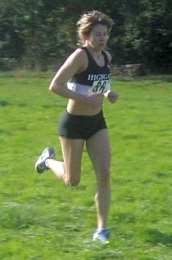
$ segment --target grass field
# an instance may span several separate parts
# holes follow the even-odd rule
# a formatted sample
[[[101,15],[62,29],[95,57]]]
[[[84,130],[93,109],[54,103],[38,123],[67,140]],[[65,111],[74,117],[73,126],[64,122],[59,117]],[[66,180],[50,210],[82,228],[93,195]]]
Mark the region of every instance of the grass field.
[[[109,223],[111,230],[111,243],[107,246],[91,242],[96,223],[94,201],[95,179],[91,164],[85,151],[83,157],[82,167],[83,173],[80,186],[76,188],[70,188],[59,182],[51,172],[41,175],[36,174],[34,168],[35,159],[42,149],[47,146],[53,146],[56,150],[58,157],[62,159],[56,132],[56,125],[66,106],[66,100],[48,92],[48,85],[53,74],[35,74],[16,73],[0,73],[0,80],[0,178],[0,259],[11,260],[116,260],[172,260],[172,177],[172,77],[156,77],[135,80],[129,79],[113,81],[113,87],[120,95],[119,102],[113,105],[105,101],[104,106],[104,112],[107,120],[112,146],[112,202]]]

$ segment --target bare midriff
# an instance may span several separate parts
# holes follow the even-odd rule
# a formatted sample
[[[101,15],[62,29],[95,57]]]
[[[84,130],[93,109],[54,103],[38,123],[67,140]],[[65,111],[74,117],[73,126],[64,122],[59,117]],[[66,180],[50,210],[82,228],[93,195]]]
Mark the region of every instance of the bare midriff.
[[[96,108],[91,107],[93,106],[88,106],[88,105],[78,101],[69,99],[67,107],[67,112],[71,114],[77,115],[81,115],[90,116],[98,114],[102,109],[103,97],[102,98],[102,104],[101,102],[100,106],[96,106]]]

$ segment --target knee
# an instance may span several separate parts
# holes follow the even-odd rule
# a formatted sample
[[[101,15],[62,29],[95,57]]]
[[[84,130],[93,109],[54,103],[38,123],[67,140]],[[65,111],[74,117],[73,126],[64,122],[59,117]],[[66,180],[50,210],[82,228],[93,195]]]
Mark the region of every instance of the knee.
[[[75,187],[79,185],[80,181],[80,179],[72,178],[67,178],[66,177],[65,182],[68,186]]]

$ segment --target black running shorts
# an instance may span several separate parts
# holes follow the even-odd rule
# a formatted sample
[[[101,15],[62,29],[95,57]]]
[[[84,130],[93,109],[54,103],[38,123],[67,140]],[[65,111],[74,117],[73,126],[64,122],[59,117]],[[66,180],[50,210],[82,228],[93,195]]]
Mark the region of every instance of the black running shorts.
[[[66,111],[65,111],[59,123],[58,128],[58,135],[69,139],[82,139],[87,140],[101,129],[106,129],[107,127],[106,122],[103,115],[103,112],[101,111],[97,114],[93,116],[89,116],[75,115],[71,114]]]

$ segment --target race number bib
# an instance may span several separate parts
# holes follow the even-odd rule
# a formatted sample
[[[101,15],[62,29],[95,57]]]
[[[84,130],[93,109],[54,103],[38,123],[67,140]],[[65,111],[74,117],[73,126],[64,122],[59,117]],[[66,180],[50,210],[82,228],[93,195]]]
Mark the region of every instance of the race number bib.
[[[109,80],[106,80],[102,81],[94,81],[92,86],[90,87],[88,92],[91,93],[104,93],[108,91],[109,89],[110,91],[110,84]]]

